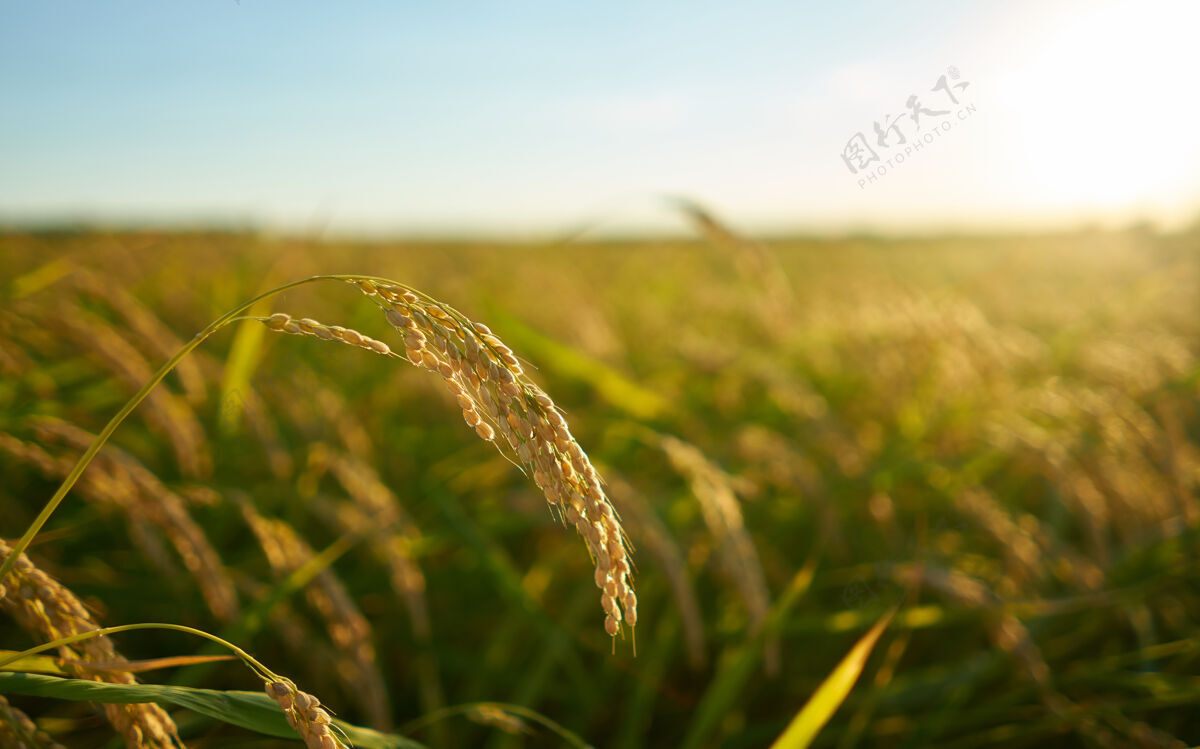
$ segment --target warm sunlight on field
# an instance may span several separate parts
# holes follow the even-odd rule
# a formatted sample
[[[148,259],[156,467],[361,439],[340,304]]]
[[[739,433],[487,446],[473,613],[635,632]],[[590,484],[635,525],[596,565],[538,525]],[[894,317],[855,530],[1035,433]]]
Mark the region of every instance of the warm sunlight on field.
[[[205,3],[0,3],[0,749],[528,749],[1200,748],[1200,96],[1200,4],[1193,0],[1030,0],[681,3],[376,3],[252,0]]]
[[[111,732],[64,676],[138,686],[126,694],[162,703],[106,710],[115,727],[137,746],[265,746],[292,730],[268,704],[292,710],[311,746],[339,734],[357,746],[763,746],[779,735],[855,641],[898,606],[845,665],[860,681],[817,738],[822,746],[1175,745],[1200,741],[1194,684],[1200,410],[1197,235],[1130,232],[916,241],[861,239],[748,243],[697,213],[709,241],[492,247],[485,244],[320,244],[237,235],[105,234],[0,237],[6,272],[0,316],[0,507],[12,545],[103,425],[166,359],[219,315],[271,286],[330,272],[369,269],[432,296],[422,298],[380,282],[317,281],[282,292],[204,340],[115,432],[5,583],[5,647],[16,650],[100,626],[162,621],[194,633],[137,629],[8,665],[45,676],[0,677],[0,690],[67,746],[102,746]],[[252,660],[193,664],[173,657],[229,654],[196,638],[195,630],[220,635]],[[152,684],[248,691],[220,706]],[[306,691],[347,722],[331,733]]]
[[[1186,69],[1174,51],[1190,45],[1188,35],[1200,22],[1200,5],[1121,2],[1082,7],[1071,14],[1071,23],[1055,36],[1032,34],[1026,50],[1007,68],[998,84],[1009,95],[1014,111],[1007,113],[1019,127],[1004,145],[1021,164],[1021,189],[1045,211],[1070,210],[1077,216],[1127,213],[1131,205],[1141,212],[1157,205],[1164,215],[1188,216],[1196,208],[1189,201],[1200,185],[1194,165],[1200,161],[1200,140],[1175,134],[1174,123],[1200,119],[1200,100],[1181,91],[1179,75]],[[1024,179],[1037,173],[1037,180]]]

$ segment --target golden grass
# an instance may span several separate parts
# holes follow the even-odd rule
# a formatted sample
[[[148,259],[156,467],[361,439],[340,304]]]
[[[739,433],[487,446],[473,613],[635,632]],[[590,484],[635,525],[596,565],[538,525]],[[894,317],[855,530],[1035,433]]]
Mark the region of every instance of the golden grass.
[[[387,691],[373,642],[374,632],[340,579],[329,570],[321,570],[305,589],[306,599],[323,620],[338,657],[334,668],[349,693],[355,696],[373,727],[387,730],[391,725]],[[258,540],[275,576],[281,578],[310,563],[314,555],[312,550],[286,522],[263,517],[248,503],[241,503],[242,514]]]
[[[483,728],[439,719],[456,714],[533,741],[542,728],[503,709],[456,712],[455,703],[507,699],[542,711],[602,746],[759,745],[776,735],[861,631],[897,600],[904,603],[823,738],[844,746],[1026,744],[1175,746],[1200,741],[1193,708],[1194,548],[1200,496],[1195,290],[1200,284],[1193,240],[1136,236],[756,243],[706,217],[694,217],[716,247],[670,242],[566,248],[328,245],[262,240],[252,256],[228,238],[169,237],[156,240],[207,252],[212,264],[196,272],[170,254],[40,274],[41,262],[92,247],[90,238],[7,238],[16,280],[0,308],[0,507],[15,537],[102,424],[165,353],[277,271],[318,274],[330,266],[381,269],[471,309],[472,317],[406,286],[371,278],[289,289],[287,305],[312,317],[241,311],[242,324],[350,344],[387,357],[275,335],[244,351],[235,398],[210,396],[229,373],[219,337],[168,378],[82,474],[76,487],[32,552],[111,622],[167,615],[198,626],[218,625],[282,662],[354,722],[418,726],[429,746],[482,744]],[[641,624],[636,659],[585,624],[595,594],[575,583],[586,575],[598,585],[608,634]],[[44,726],[57,742],[83,746],[100,739],[79,711],[63,710]],[[190,718],[179,723],[189,744],[215,747],[234,733]],[[301,737],[325,743],[322,718],[286,696]],[[780,616],[782,594],[808,560],[815,560],[805,598]],[[240,687],[237,675],[219,668],[178,678],[218,688]],[[148,635],[128,645],[134,658],[173,645]],[[585,556],[551,521],[571,523],[589,551]],[[631,539],[639,548],[638,591],[633,594]],[[13,702],[43,722],[44,704]],[[124,555],[124,528],[140,553]]]
[[[48,640],[54,640],[95,630],[98,626],[81,601],[66,587],[32,563],[26,555],[19,555],[8,578],[0,582],[0,607],[31,635]],[[154,704],[105,704],[103,708],[108,720],[132,749],[173,749],[181,745],[175,724],[164,709]],[[107,639],[97,638],[84,641],[75,648],[63,647],[58,649],[64,660],[66,670],[77,678],[120,684],[136,683],[135,677],[129,672],[112,669],[112,664],[120,664],[124,660]],[[104,664],[108,670],[100,671],[73,666],[73,662]],[[0,558],[7,559],[12,553],[12,547],[0,540]]]
[[[319,700],[311,694],[298,690],[294,684],[289,681],[274,681],[266,685],[265,689],[268,695],[277,702],[284,711],[288,721],[303,739],[308,749],[348,749],[331,725],[329,713],[323,709]]]
[[[7,749],[65,749],[62,745],[56,742],[44,731],[40,730],[37,726],[25,713],[11,705],[4,697],[0,697],[0,747]]]

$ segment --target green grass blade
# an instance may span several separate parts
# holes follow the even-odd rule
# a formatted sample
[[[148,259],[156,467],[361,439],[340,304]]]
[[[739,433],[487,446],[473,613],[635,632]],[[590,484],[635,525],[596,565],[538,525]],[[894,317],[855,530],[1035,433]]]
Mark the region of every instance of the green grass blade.
[[[226,435],[235,433],[239,428],[243,409],[241,401],[242,395],[249,387],[255,370],[261,357],[267,328],[257,320],[246,320],[240,321],[226,360],[221,384],[219,422],[221,433]],[[268,317],[272,308],[270,299],[263,299],[246,313],[258,317]]]
[[[62,675],[66,673],[59,664],[59,659],[53,656],[33,655],[16,660],[0,667],[0,671],[32,671],[41,673]],[[18,655],[20,651],[0,650],[0,659]]]
[[[856,644],[824,681],[772,746],[772,749],[806,749],[843,702],[859,677],[872,650],[896,612],[893,608],[879,620]]]
[[[284,284],[261,294],[230,310],[212,322],[181,347],[122,407],[109,421],[77,461],[57,490],[28,528],[23,536],[13,544],[11,551],[0,565],[0,583],[4,580],[22,554],[52,515],[99,451],[125,419],[171,371],[183,357],[187,355],[213,334],[259,301],[298,286],[320,280],[344,280],[339,276],[315,276]]]
[[[803,568],[799,571],[768,613],[767,622],[759,633],[745,642],[728,649],[721,666],[701,699],[682,745],[683,749],[697,749],[709,741],[721,720],[730,710],[754,674],[762,657],[762,642],[768,636],[780,630],[794,606],[811,587],[819,556],[815,551]]]
[[[44,697],[74,701],[88,701],[102,703],[141,703],[154,702],[182,707],[226,723],[271,736],[300,740],[298,734],[288,725],[280,707],[263,692],[225,691],[147,684],[121,685],[74,679],[68,679],[25,673],[0,673],[0,694]],[[423,745],[403,737],[356,727],[335,719],[335,723],[358,749],[422,749]]]
[[[75,267],[67,258],[59,258],[42,265],[35,269],[13,280],[6,290],[8,297],[12,299],[22,299],[50,285],[71,273]]]

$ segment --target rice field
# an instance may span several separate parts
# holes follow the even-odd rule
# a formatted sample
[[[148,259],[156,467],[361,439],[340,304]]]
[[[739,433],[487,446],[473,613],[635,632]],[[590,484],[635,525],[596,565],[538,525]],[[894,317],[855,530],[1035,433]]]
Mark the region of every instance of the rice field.
[[[1088,231],[1050,235],[747,240],[688,205],[697,238],[559,243],[322,241],[246,233],[0,233],[0,747],[684,747],[1182,747],[1200,744],[1200,232]],[[145,396],[96,452],[97,438],[136,395]],[[46,521],[19,558],[28,529]]]

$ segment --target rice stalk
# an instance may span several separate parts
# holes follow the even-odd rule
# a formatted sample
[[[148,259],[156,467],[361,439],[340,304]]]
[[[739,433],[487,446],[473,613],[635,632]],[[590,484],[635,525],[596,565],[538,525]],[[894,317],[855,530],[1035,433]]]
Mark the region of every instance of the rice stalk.
[[[62,745],[54,741],[51,736],[38,728],[36,724],[22,711],[10,704],[4,697],[0,695],[0,749],[66,749]]]
[[[142,354],[107,322],[77,305],[70,305],[43,320],[49,328],[58,332],[109,370],[126,388],[135,389],[152,378],[152,371]],[[146,419],[151,428],[166,437],[182,473],[187,477],[200,478],[211,474],[212,464],[202,426],[190,406],[167,388],[159,388],[150,393]]]
[[[267,462],[272,474],[279,479],[286,479],[292,476],[295,468],[292,456],[284,444],[277,425],[269,415],[267,406],[262,398],[255,391],[248,389],[243,391],[232,393],[223,405],[223,409],[238,409],[266,454]]]
[[[414,546],[420,542],[421,533],[394,493],[386,487],[372,468],[358,459],[345,455],[334,454],[328,459],[331,473],[355,502],[341,504],[336,509],[337,520],[345,531],[363,535],[369,547],[388,569],[393,590],[405,601],[411,619],[414,635],[419,642],[428,644],[431,633],[427,603],[425,599],[425,577],[415,559]]]
[[[132,533],[148,524],[160,530],[171,544],[196,583],[215,618],[224,622],[233,621],[239,610],[236,592],[220,558],[203,531],[190,515],[186,501],[168,488],[140,462],[120,449],[110,445],[98,455],[90,471],[84,474],[80,488],[87,499],[116,506],[128,519]],[[0,449],[36,466],[49,478],[63,478],[70,470],[70,461],[65,458],[55,458],[38,446],[23,442],[5,434],[0,434]],[[94,435],[66,422],[42,416],[32,421],[36,437],[44,444],[64,444],[75,449],[84,449],[95,439]]]
[[[349,281],[386,311],[387,320],[403,334],[408,361],[440,374],[463,410],[464,419],[484,440],[493,441],[498,429],[559,516],[573,525],[586,542],[596,566],[595,582],[601,589],[606,631],[615,638],[623,623],[634,628],[638,617],[625,536],[615,512],[604,493],[600,478],[551,399],[525,376],[517,356],[481,323],[474,323],[450,307],[390,280],[363,276],[315,276],[277,286],[242,303],[217,318],[179,349],[158,371],[148,378],[94,439],[13,549],[21,554],[52,515],[112,433],[182,359],[214,333],[234,321],[259,302],[294,287],[322,280]],[[391,356],[388,345],[347,329],[283,316],[262,320],[275,330],[336,340]],[[12,557],[0,565],[0,582],[12,571]]]
[[[315,407],[316,417],[321,419],[323,424],[332,426],[336,435],[348,453],[361,463],[374,463],[374,446],[370,434],[360,419],[353,413],[344,396],[333,384],[323,380],[317,373],[307,369],[296,377],[297,384],[312,395],[311,405]]]
[[[313,500],[320,515],[345,532],[363,539],[370,552],[387,570],[392,589],[403,600],[414,641],[422,647],[413,657],[422,708],[426,712],[438,711],[446,705],[438,665],[433,652],[433,633],[426,594],[425,576],[417,562],[415,548],[422,538],[421,532],[398,498],[382,481],[374,470],[358,457],[329,450],[323,443],[314,443],[310,449],[309,460],[310,471],[317,462],[321,471],[328,470],[352,499],[335,502]],[[325,412],[334,418],[347,415]]]
[[[386,356],[394,356],[387,344],[364,335],[354,330],[335,325],[328,326],[308,318],[293,318],[285,313],[275,313],[267,318],[259,318],[270,330],[296,335],[309,336],[328,341],[337,341],[362,348]]]
[[[960,494],[955,502],[958,508],[977,522],[1001,547],[1007,568],[1005,580],[1010,586],[1009,594],[1014,594],[1030,581],[1037,580],[1051,568],[1042,557],[1042,549],[1033,536],[1030,526],[1036,523],[1036,519],[1031,516],[1020,525],[982,488],[973,488]]]
[[[299,690],[291,680],[282,679],[268,683],[265,687],[265,692],[282,708],[289,723],[301,737],[309,749],[348,749],[346,745],[331,724],[331,718],[318,699],[310,694]]]
[[[0,358],[0,373],[8,377],[17,378],[33,369],[35,365],[28,355],[23,351],[20,343],[16,338],[12,329],[14,320],[13,316],[9,314],[0,314]]]
[[[1135,744],[1141,746],[1183,748],[1183,743],[1141,722],[1127,721],[1119,727],[1126,736],[1120,737],[1055,688],[1052,670],[1028,630],[1018,618],[1004,609],[1001,600],[984,582],[960,572],[923,565],[912,569],[911,574],[927,585],[959,603],[986,611],[989,635],[998,647],[1010,653],[1037,687],[1040,700],[1047,710],[1061,718],[1068,725],[1074,725],[1077,731],[1101,746],[1114,748],[1130,745],[1127,740],[1138,739]]]
[[[638,618],[624,531],[590,460],[571,434],[565,419],[547,394],[529,380],[515,354],[482,323],[474,323],[452,308],[388,280],[346,277],[385,311],[385,317],[403,336],[405,356],[411,364],[439,374],[461,408],[465,422],[483,439],[492,443],[501,435],[519,462],[543,492],[551,508],[583,537],[596,566],[595,581],[600,590],[606,632],[615,638],[623,624],[634,627]],[[263,320],[272,330],[342,342],[394,357],[388,345],[339,326],[327,326],[312,320],[295,320],[281,313]]]
[[[647,505],[636,496],[633,487],[617,478],[609,483],[609,496],[631,529],[631,534],[644,544],[647,552],[655,558],[658,567],[666,576],[678,608],[683,626],[684,640],[689,665],[696,672],[702,671],[707,659],[703,621],[693,585],[689,577],[685,556],[668,527]]]
[[[157,356],[170,357],[183,343],[159,317],[134,296],[113,281],[85,268],[79,267],[73,270],[70,279],[71,285],[87,296],[102,301],[115,312],[128,329],[142,339]],[[174,372],[190,404],[197,405],[205,401],[207,389],[199,365],[193,360],[185,359],[179,363]]]
[[[761,319],[766,329],[776,335],[781,335],[794,318],[795,300],[789,279],[783,269],[767,248],[764,243],[741,236],[719,220],[713,213],[696,202],[685,198],[676,198],[671,201],[684,214],[711,244],[731,254],[739,271],[746,280],[752,282],[761,291],[756,296],[759,302]]]
[[[328,569],[322,569],[305,588],[306,599],[324,620],[329,635],[339,654],[336,664],[338,674],[348,693],[358,701],[372,726],[385,730],[390,726],[391,719],[385,683],[377,662],[376,651],[372,642],[372,628],[341,581]],[[290,525],[281,520],[264,518],[247,502],[241,502],[242,515],[258,540],[273,572],[278,577],[286,576],[308,563],[314,555],[311,548]]]
[[[330,643],[314,632],[307,619],[294,609],[287,600],[279,600],[272,604],[263,629],[269,629],[270,637],[282,644],[294,662],[302,667],[307,680],[317,683],[337,677],[332,664],[336,664],[339,657]],[[271,587],[242,573],[236,579],[237,588],[247,600],[263,601],[271,594]]]
[[[53,648],[69,653],[71,645],[79,645],[80,650],[87,651],[98,643],[111,647],[105,636],[125,632],[156,629],[176,631],[204,638],[232,651],[259,678],[263,680],[266,693],[282,708],[287,721],[309,747],[320,749],[349,749],[343,741],[341,729],[333,726],[329,713],[322,708],[319,700],[312,695],[300,691],[293,682],[275,673],[246,651],[222,638],[192,627],[166,623],[140,623],[104,628],[94,628],[71,635],[57,637],[51,642],[0,658],[0,668]],[[151,703],[133,703],[128,707],[141,707]]]
[[[763,571],[754,543],[745,527],[739,501],[728,476],[693,445],[668,435],[660,435],[658,442],[673,468],[686,480],[699,504],[707,527],[718,545],[718,555],[722,566],[741,596],[747,611],[751,636],[759,632],[765,624],[770,602]],[[764,642],[764,666],[769,675],[777,675],[780,667],[779,635],[773,633]]]
[[[67,588],[33,564],[26,555],[22,554],[14,560],[11,575],[0,582],[0,606],[33,636],[52,640],[79,635],[99,628],[79,599]],[[130,749],[176,749],[182,746],[174,723],[166,712],[156,704],[107,704],[102,706],[109,721],[122,736]],[[63,645],[58,651],[65,660],[62,668],[76,678],[118,684],[133,684],[137,681],[132,674],[119,670],[97,671],[72,665],[74,661],[85,663],[118,664],[125,662],[108,639],[92,638],[81,641],[76,649]],[[8,558],[13,555],[12,547],[0,540],[0,556]]]
[[[259,302],[281,292],[304,284],[333,277],[321,277],[317,276],[281,285],[253,297],[217,318],[186,343],[148,379],[144,381],[135,393],[109,421],[76,462],[54,494],[46,503],[37,516],[13,547],[13,551],[0,566],[0,584],[10,574],[16,561],[52,516],[88,466],[115,431],[140,403],[148,398],[167,375],[190,353],[209,337]]]

